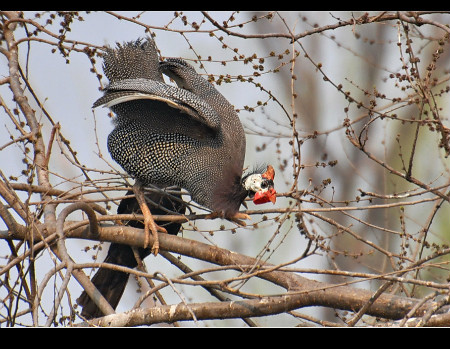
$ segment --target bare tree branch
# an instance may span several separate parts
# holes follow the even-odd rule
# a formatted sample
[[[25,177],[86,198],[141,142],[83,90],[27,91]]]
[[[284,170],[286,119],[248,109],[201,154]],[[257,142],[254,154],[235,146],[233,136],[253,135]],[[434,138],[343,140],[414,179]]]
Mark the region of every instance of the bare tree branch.
[[[450,90],[450,12],[423,11],[395,12],[190,12],[98,12],[54,11],[38,12],[0,11],[0,58],[7,64],[0,65],[0,244],[0,326],[137,326],[183,322],[201,326],[207,321],[249,325],[277,325],[269,315],[277,314],[283,325],[346,326],[450,326],[448,281],[450,240],[447,228],[450,176],[450,133],[448,97]],[[209,212],[191,201],[187,192],[181,192],[189,207],[185,215],[154,215],[159,222],[182,222],[181,236],[159,234],[161,256],[138,260],[137,270],[102,261],[103,241],[143,247],[144,231],[122,224],[131,220],[143,220],[142,214],[116,214],[116,208],[134,182],[120,170],[106,151],[106,138],[111,129],[110,113],[90,108],[104,86],[101,59],[104,46],[145,36],[154,36],[163,57],[183,56],[235,106],[247,134],[246,165],[265,161],[276,164],[277,205],[254,207],[250,202],[243,212],[253,218],[246,228],[222,219],[207,219]],[[115,311],[90,281],[90,271],[101,267],[134,275],[142,294],[126,294]],[[74,301],[84,289],[106,316],[85,322]],[[305,308],[320,309],[314,316],[301,313]],[[118,29],[105,34],[103,27]]]

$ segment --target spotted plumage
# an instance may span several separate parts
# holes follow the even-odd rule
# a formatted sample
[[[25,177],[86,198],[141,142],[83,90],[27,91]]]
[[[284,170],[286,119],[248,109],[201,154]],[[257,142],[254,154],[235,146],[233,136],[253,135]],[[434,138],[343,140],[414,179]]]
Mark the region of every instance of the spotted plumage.
[[[224,217],[231,217],[237,213],[241,204],[250,191],[243,186],[242,177],[245,155],[245,134],[241,123],[233,107],[222,94],[217,91],[212,84],[198,74],[193,67],[182,59],[172,58],[160,62],[153,39],[149,38],[107,49],[104,58],[104,71],[110,83],[104,94],[93,106],[106,105],[116,114],[115,127],[108,138],[108,149],[115,161],[121,165],[124,170],[143,185],[156,184],[160,186],[176,185],[187,190],[194,201]],[[163,74],[173,79],[178,86],[165,84]]]
[[[137,205],[144,218],[144,228],[147,238],[151,232],[154,239],[152,249],[138,249],[141,259],[151,253],[158,254],[159,244],[157,230],[162,229],[171,234],[176,234],[182,225],[174,223],[161,227],[154,220],[143,195],[142,186],[153,184],[163,187],[176,186],[187,190],[194,201],[212,211],[211,218],[219,216],[244,224],[241,220],[250,217],[237,211],[247,196],[253,197],[255,203],[275,202],[276,193],[273,187],[274,170],[270,165],[265,172],[261,170],[242,176],[245,154],[245,134],[241,123],[232,105],[206,80],[196,73],[195,69],[183,60],[173,57],[160,63],[155,42],[149,38],[106,49],[104,60],[104,71],[110,83],[103,96],[94,103],[94,107],[102,105],[108,107],[115,113],[114,128],[108,137],[107,146],[112,157],[130,175],[137,180],[133,190],[136,196],[136,201],[123,200],[117,213],[137,212]],[[129,277],[126,273],[100,268],[92,281],[115,310]],[[132,267],[137,266],[133,251],[128,245],[111,244],[106,261]],[[185,206],[179,200],[173,201],[154,193],[149,197],[160,204],[151,208],[162,215],[169,209],[181,213],[185,212]],[[84,291],[77,301],[83,308],[82,315],[89,318],[103,315],[93,299]],[[163,74],[173,79],[178,86],[165,84]],[[144,248],[149,246],[144,241]]]

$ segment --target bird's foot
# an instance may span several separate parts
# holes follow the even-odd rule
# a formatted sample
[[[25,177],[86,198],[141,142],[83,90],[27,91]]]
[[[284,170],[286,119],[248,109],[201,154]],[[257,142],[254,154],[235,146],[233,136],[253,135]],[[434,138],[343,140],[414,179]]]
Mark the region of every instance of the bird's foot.
[[[214,219],[219,218],[222,216],[217,212],[213,212],[211,213],[206,215],[205,218],[206,219]]]
[[[148,218],[144,213],[144,231],[145,235],[144,244],[144,248],[146,248],[150,247],[150,236],[153,235],[154,241],[150,252],[156,256],[159,252],[159,240],[158,231],[163,233],[167,233],[166,229],[160,226],[155,223],[151,214],[149,210],[148,212],[149,214]]]
[[[238,212],[233,215],[225,218],[236,223],[240,225],[245,227],[246,225],[246,223],[242,219],[251,220],[251,217],[247,214]]]
[[[136,198],[140,206],[142,213],[144,217],[144,231],[145,235],[144,242],[144,248],[148,248],[150,244],[150,236],[153,235],[154,241],[152,246],[151,251],[156,257],[159,251],[159,243],[158,230],[161,232],[167,233],[166,229],[157,225],[154,220],[149,208],[145,200],[143,192],[139,186],[135,185],[133,188],[134,192],[135,192]]]
[[[225,218],[226,219],[238,224],[242,226],[246,226],[246,223],[242,219],[251,220],[251,217],[247,214],[238,212],[232,215],[225,216],[222,214],[218,212],[213,212],[207,215],[206,215],[205,219]]]
[[[157,226],[153,219],[153,218],[149,209],[147,205],[145,204],[141,206],[142,213],[144,216],[144,231],[145,235],[144,242],[144,248],[145,248],[149,247],[150,243],[150,236],[153,235],[154,240],[151,251],[155,256],[158,254],[159,250],[159,240],[157,230]]]

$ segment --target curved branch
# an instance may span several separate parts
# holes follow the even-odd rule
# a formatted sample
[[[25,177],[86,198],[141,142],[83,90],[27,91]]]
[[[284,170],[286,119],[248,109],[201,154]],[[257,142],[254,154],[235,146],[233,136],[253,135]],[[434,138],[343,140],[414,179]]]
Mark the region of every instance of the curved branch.
[[[279,285],[288,291],[286,295],[290,296],[291,310],[301,307],[322,306],[345,310],[356,311],[365,305],[371,298],[373,294],[371,291],[356,288],[343,284],[333,284],[315,281],[287,271],[272,270],[268,272],[262,270],[257,277]],[[208,262],[218,265],[224,265],[235,266],[236,270],[241,270],[240,266],[261,265],[273,268],[273,265],[266,263],[262,264],[256,259],[224,249],[181,237],[164,234],[159,234],[160,246],[161,250],[169,251]],[[71,230],[72,222],[64,227],[66,238],[78,238],[119,243],[139,247],[143,247],[145,237],[142,229],[138,229],[127,226],[99,226],[98,234],[92,234],[89,228],[81,227]],[[411,298],[382,294],[367,310],[366,314],[391,319],[398,319],[403,317],[417,304],[418,300]],[[434,302],[428,302],[419,308],[416,314],[423,314]],[[13,238],[20,238],[17,233]],[[258,316],[256,313],[251,316]]]
[[[288,290],[289,299],[293,309],[310,306],[321,306],[354,311],[360,309],[372,296],[372,292],[343,285],[337,285],[315,281],[290,272],[276,271],[261,272],[258,277],[274,283]],[[259,260],[224,249],[181,237],[164,234],[159,234],[161,250],[169,251],[219,265],[241,266],[258,264]],[[419,301],[415,299],[382,294],[369,308],[365,314],[391,319],[400,319]],[[108,227],[100,227],[98,240],[120,243],[127,243],[134,246],[144,246],[144,235],[143,230],[125,226]],[[81,228],[67,233],[67,237],[89,238],[89,233]],[[433,302],[428,302],[418,310],[419,314],[425,312]],[[264,266],[272,266],[265,262]],[[250,316],[258,316],[256,313]]]
[[[91,281],[85,274],[83,270],[73,268],[75,264],[68,253],[65,244],[64,224],[65,220],[69,214],[77,210],[81,210],[87,214],[89,221],[89,229],[90,235],[94,238],[98,237],[99,234],[97,218],[93,209],[88,204],[81,202],[67,206],[61,213],[58,218],[56,226],[56,232],[59,238],[57,242],[57,256],[66,264],[66,268],[72,270],[73,275],[85,290],[87,294],[91,297],[104,314],[115,314],[114,310],[109,303],[98,290]],[[67,286],[70,275],[66,273],[65,284]],[[62,291],[61,289],[58,296],[62,297]],[[59,304],[60,297],[58,298],[56,303]],[[53,318],[49,316],[49,320]],[[53,312],[51,315],[55,315]]]
[[[191,309],[196,315],[197,319],[207,319],[209,312],[202,313],[202,309],[212,307],[216,310],[220,308],[227,315],[223,317],[250,317],[267,315],[268,308],[272,309],[272,314],[309,306],[322,306],[345,310],[355,311],[361,308],[372,298],[373,292],[344,285],[336,285],[312,280],[290,272],[272,270],[268,272],[263,271],[256,276],[274,283],[285,288],[288,292],[283,296],[270,296],[257,300],[234,302],[206,303],[195,305]],[[161,250],[169,250],[175,253],[203,260],[214,264],[235,266],[236,270],[241,270],[243,266],[252,266],[259,262],[255,259],[216,247],[207,245],[200,242],[165,234],[159,234]],[[418,300],[410,298],[382,294],[368,308],[365,314],[391,319],[399,319],[404,316],[417,304]],[[125,325],[135,324],[140,321],[147,321],[146,323],[154,323],[148,317],[154,316],[161,321],[166,321],[175,309],[181,313],[176,315],[176,320],[190,320],[193,316],[184,308],[166,306],[141,310],[134,310],[118,316],[117,321]],[[99,239],[122,243],[127,240],[132,241],[134,246],[143,246],[144,238],[143,230],[127,227],[104,227],[99,230]],[[94,323],[98,325],[112,324],[119,325],[109,317]],[[416,314],[422,314],[432,306],[433,302],[428,302],[419,308]],[[74,231],[70,234],[78,237],[86,236],[84,231]],[[116,230],[120,228],[120,235]],[[236,304],[246,305],[241,307]],[[170,319],[175,322],[175,317]],[[264,266],[272,266],[265,263]],[[266,308],[269,303],[271,307]],[[125,234],[128,238],[124,238]]]

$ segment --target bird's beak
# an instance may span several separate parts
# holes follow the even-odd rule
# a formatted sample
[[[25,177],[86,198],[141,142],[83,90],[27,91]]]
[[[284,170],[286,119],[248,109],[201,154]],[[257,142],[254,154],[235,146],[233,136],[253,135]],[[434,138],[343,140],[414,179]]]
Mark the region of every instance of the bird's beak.
[[[268,190],[255,193],[253,200],[254,204],[261,204],[269,202],[269,201],[275,204],[276,200],[276,192],[274,188],[270,187]]]

